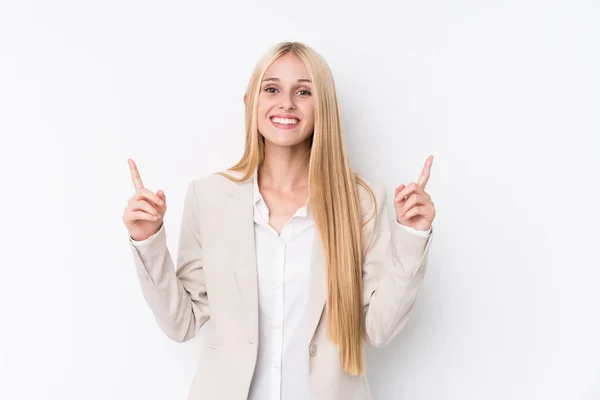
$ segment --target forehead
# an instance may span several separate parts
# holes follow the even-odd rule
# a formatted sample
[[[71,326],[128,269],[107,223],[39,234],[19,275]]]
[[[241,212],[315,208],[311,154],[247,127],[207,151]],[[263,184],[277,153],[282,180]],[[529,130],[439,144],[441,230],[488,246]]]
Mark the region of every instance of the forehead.
[[[304,63],[298,57],[291,53],[287,53],[276,60],[268,67],[264,75],[264,79],[271,78],[278,78],[282,80],[287,80],[310,79],[310,75]]]

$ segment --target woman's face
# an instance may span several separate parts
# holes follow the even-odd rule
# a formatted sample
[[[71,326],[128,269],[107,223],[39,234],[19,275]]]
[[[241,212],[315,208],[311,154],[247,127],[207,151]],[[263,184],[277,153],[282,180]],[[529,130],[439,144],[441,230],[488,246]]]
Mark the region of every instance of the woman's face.
[[[303,142],[311,136],[314,130],[314,109],[310,76],[304,63],[295,55],[289,53],[282,56],[272,63],[265,73],[261,84],[258,102],[258,129],[265,139],[275,145],[280,146],[293,146]]]

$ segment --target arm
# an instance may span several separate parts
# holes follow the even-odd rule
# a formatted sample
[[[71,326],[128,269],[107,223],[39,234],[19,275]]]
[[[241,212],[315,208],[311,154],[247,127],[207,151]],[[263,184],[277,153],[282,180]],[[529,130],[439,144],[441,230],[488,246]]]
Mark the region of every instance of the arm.
[[[377,205],[377,218],[372,218],[364,227],[364,241],[366,250],[363,266],[363,289],[365,324],[365,341],[376,347],[381,347],[390,343],[404,327],[409,318],[409,314],[414,304],[418,290],[425,276],[428,250],[432,240],[433,230],[427,235],[416,234],[397,222],[391,223],[386,202],[385,188],[373,187]],[[372,206],[366,217],[372,216]],[[369,197],[366,202],[371,202]]]
[[[166,234],[164,223],[156,234],[143,241],[136,241],[129,237],[130,245],[144,298],[151,309],[159,326],[168,337],[178,342],[183,342],[195,337],[201,327],[210,317],[203,267],[200,235],[198,227],[199,209],[196,197],[194,182],[188,184],[184,205],[178,248],[177,269],[175,269],[171,255],[166,244]]]

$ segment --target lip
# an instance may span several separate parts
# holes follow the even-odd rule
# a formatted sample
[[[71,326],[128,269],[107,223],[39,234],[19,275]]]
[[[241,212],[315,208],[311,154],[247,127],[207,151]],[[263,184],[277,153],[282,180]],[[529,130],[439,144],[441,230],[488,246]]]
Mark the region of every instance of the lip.
[[[291,115],[278,114],[270,117],[269,119],[275,128],[285,130],[295,129],[299,124],[300,126],[300,120],[298,117]],[[279,124],[274,121],[273,122],[273,118],[293,118],[297,120],[296,124],[292,125]]]
[[[299,125],[300,119],[293,115],[285,114],[276,114],[278,115],[274,115],[269,118],[274,127],[278,129],[286,130],[290,130],[295,128]],[[274,122],[272,118],[286,118],[299,120],[296,124],[292,125],[279,124]]]
[[[300,120],[297,116],[289,114],[277,114],[269,117],[271,119],[276,117],[280,118],[284,118],[295,119]]]

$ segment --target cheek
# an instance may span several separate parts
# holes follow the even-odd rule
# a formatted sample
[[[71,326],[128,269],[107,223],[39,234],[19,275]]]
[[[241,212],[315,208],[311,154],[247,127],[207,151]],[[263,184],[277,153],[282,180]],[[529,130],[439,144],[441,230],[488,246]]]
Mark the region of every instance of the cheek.
[[[305,120],[309,126],[313,126],[314,124],[314,108],[312,103],[308,104],[307,103],[303,110],[302,109]]]
[[[258,106],[257,104],[258,116],[260,117],[264,117],[268,111],[269,109],[267,105],[264,101],[259,101]]]
[[[272,96],[265,96],[261,94],[262,95],[259,95],[257,106],[259,113],[262,113],[263,116],[267,113],[274,107],[277,105],[277,100]]]
[[[257,120],[257,127],[259,131],[259,132],[263,133],[269,126],[269,122],[266,117],[265,114],[267,114],[259,109],[258,111]]]

